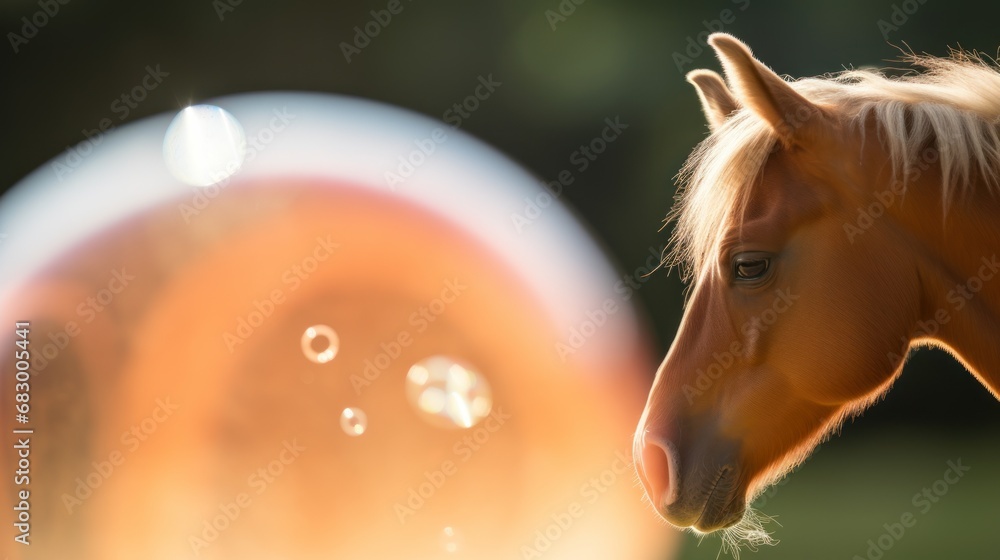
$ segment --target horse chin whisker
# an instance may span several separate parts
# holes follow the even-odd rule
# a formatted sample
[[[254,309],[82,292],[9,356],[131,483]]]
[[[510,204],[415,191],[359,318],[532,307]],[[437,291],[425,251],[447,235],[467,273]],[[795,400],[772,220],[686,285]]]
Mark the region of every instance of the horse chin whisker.
[[[781,526],[773,517],[763,513],[748,506],[741,520],[734,525],[718,531],[722,542],[718,557],[724,552],[738,560],[742,549],[746,549],[755,552],[762,546],[772,546],[778,544],[778,540],[772,537],[771,533],[765,529],[764,525],[773,522]]]

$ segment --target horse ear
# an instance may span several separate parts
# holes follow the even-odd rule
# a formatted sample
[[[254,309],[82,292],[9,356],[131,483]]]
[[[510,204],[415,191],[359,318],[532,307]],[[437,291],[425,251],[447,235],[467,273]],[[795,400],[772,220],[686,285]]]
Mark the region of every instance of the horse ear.
[[[710,130],[714,131],[723,125],[725,121],[731,113],[739,109],[739,104],[732,95],[722,78],[717,73],[704,69],[690,71],[686,76],[687,81],[695,87],[701,102],[703,111],[708,122]]]
[[[737,39],[725,33],[713,33],[707,41],[713,47],[723,66],[727,80],[733,88],[742,105],[748,107],[768,122],[786,145],[793,144],[802,140],[808,129],[805,125],[814,125],[821,109],[795,91],[789,84],[760,62],[754,58],[749,48]]]

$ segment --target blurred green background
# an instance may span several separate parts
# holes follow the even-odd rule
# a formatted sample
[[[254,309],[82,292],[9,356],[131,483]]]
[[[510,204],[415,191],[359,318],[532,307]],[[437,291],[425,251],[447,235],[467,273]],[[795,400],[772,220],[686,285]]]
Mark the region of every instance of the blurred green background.
[[[472,94],[482,76],[502,83],[460,126],[496,147],[547,181],[569,168],[576,178],[561,197],[592,229],[623,274],[631,274],[667,242],[669,231],[658,231],[674,196],[673,178],[686,156],[707,131],[694,93],[683,73],[697,67],[719,68],[703,41],[709,30],[725,30],[748,42],[757,56],[781,74],[804,77],[851,67],[891,65],[903,44],[916,51],[942,55],[955,46],[997,54],[1000,3],[930,0],[843,0],[836,2],[733,0],[685,2],[571,0],[482,2],[402,0],[402,11],[348,62],[343,46],[388,3],[242,0],[69,2],[25,43],[11,37],[39,7],[34,0],[0,2],[0,21],[9,43],[3,47],[3,153],[0,182],[4,190],[69,146],[75,145],[106,116],[118,125],[216,96],[246,91],[301,90],[350,94],[380,100],[442,120],[453,104]],[[869,545],[905,512],[913,512],[917,521],[881,558],[997,558],[992,539],[1000,525],[1000,405],[953,359],[941,351],[918,351],[891,392],[864,416],[852,422],[790,478],[764,496],[763,512],[777,516],[780,545],[744,555],[750,558],[878,558]],[[683,287],[675,274],[656,273],[638,293],[660,353],[666,352],[682,313]],[[971,470],[924,514],[913,505],[912,496],[942,477],[948,461],[960,458]],[[571,154],[602,131],[605,119],[618,117],[629,128],[581,172]],[[170,76],[122,119],[114,101],[140,83],[148,65],[158,66]],[[681,558],[715,558],[719,550],[719,539],[686,536]]]

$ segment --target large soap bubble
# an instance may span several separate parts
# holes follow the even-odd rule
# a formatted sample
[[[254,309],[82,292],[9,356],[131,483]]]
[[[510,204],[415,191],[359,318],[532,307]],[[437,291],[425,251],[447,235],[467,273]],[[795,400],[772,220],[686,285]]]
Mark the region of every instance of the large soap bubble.
[[[0,344],[14,352],[17,322],[26,322],[30,344],[30,409],[26,423],[14,425],[16,361],[2,359],[4,465],[16,464],[14,429],[33,429],[29,489],[6,476],[5,495],[30,489],[31,546],[14,551],[12,558],[77,559],[463,558],[662,559],[668,536],[642,501],[630,462],[631,436],[654,364],[635,313],[614,291],[616,275],[590,236],[557,201],[549,204],[523,229],[512,221],[545,187],[486,145],[440,123],[365,100],[306,94],[254,94],[209,101],[240,123],[247,141],[241,167],[205,186],[188,186],[172,175],[162,147],[173,114],[116,129],[68,175],[58,178],[47,164],[19,184],[0,202],[0,271]],[[20,514],[8,506],[0,516],[9,530]],[[593,309],[616,309],[596,324]]]

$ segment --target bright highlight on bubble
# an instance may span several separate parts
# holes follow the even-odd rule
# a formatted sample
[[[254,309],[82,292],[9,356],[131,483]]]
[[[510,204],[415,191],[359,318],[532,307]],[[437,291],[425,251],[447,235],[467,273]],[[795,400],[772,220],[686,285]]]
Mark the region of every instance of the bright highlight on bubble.
[[[163,154],[167,166],[172,175],[182,182],[194,186],[205,187],[225,179],[238,171],[243,164],[246,153],[246,136],[243,128],[233,115],[219,107],[211,105],[194,105],[184,109],[177,114],[168,127],[164,137]]]
[[[368,422],[367,416],[361,409],[353,407],[343,409],[340,418],[341,427],[346,434],[353,437],[362,435],[367,429]]]
[[[461,542],[461,536],[455,528],[447,525],[442,531],[440,540],[443,549],[448,553],[454,554],[459,551]]]
[[[329,362],[334,358],[339,350],[340,341],[336,332],[330,327],[326,325],[315,325],[306,329],[303,334],[301,340],[301,347],[306,358],[315,363],[322,364]]]
[[[414,364],[408,371],[406,381],[406,394],[409,402],[423,419],[436,426],[448,428],[470,428],[489,415],[493,405],[491,388],[485,378],[469,366],[447,356],[432,356]]]

